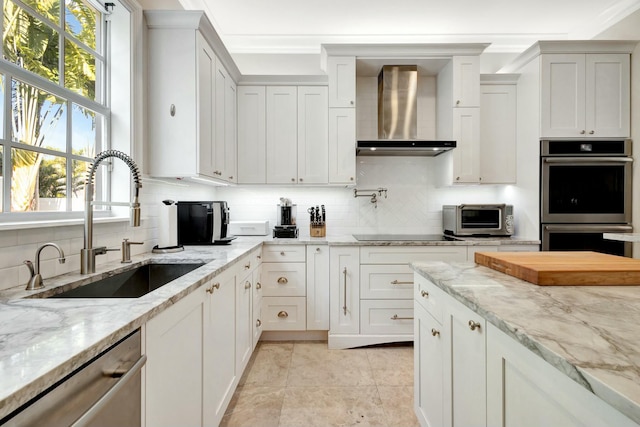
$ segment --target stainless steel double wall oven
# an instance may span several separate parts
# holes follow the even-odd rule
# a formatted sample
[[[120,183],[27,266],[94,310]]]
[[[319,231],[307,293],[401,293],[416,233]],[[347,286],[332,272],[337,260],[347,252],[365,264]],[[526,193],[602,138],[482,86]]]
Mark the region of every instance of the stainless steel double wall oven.
[[[541,238],[543,251],[565,250],[590,250],[618,255],[631,256],[631,244],[622,242],[604,239],[602,234],[608,232],[631,232],[632,167],[631,140],[541,140],[541,192]]]

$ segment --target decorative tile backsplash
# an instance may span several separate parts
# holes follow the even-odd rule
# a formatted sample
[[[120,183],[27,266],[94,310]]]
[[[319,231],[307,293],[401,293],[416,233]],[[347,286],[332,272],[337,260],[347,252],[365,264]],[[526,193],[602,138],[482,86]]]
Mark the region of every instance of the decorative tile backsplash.
[[[259,220],[269,220],[272,228],[277,222],[277,206],[280,197],[288,197],[297,207],[297,221],[301,235],[309,235],[309,216],[306,209],[312,206],[325,204],[327,213],[327,235],[349,235],[355,233],[442,233],[442,205],[450,203],[496,203],[505,201],[499,199],[502,186],[436,187],[435,182],[435,163],[446,159],[438,157],[357,157],[357,190],[371,190],[382,187],[387,189],[387,197],[377,196],[377,206],[371,203],[369,197],[354,198],[354,187],[260,186],[226,187],[217,189],[217,198],[228,201],[232,220],[240,221]]]
[[[60,245],[65,253],[66,262],[62,265],[57,262],[58,252],[52,248],[44,248],[41,254],[40,270],[46,284],[46,278],[80,269],[80,251],[83,246],[83,224],[0,231],[0,290],[26,283],[29,277],[29,269],[23,264],[24,260],[35,261],[36,250],[43,243],[54,242]],[[120,249],[123,238],[128,238],[132,241],[144,242],[144,244],[131,246],[132,255],[150,251],[156,245],[158,221],[162,200],[169,199],[178,200],[215,199],[215,187],[189,185],[180,183],[172,184],[145,178],[140,196],[142,218],[140,227],[130,227],[127,221],[94,224],[94,245]],[[108,252],[96,258],[96,264],[100,264],[121,259],[120,250]]]
[[[175,182],[171,183],[145,178],[141,192],[142,218],[141,227],[131,228],[127,222],[96,224],[94,228],[94,244],[119,249],[123,238],[145,243],[131,247],[133,255],[150,251],[157,242],[159,217],[162,207],[162,200],[228,200],[232,220],[269,220],[271,229],[276,223],[279,197],[289,197],[297,206],[297,219],[301,236],[309,236],[309,207],[324,204],[327,212],[327,235],[348,235],[356,233],[442,233],[442,204],[477,203],[511,203],[503,199],[505,186],[484,186],[438,187],[436,177],[439,163],[448,159],[441,157],[357,157],[357,190],[364,190],[382,187],[387,188],[387,197],[379,196],[377,206],[371,203],[369,197],[354,198],[354,187],[261,186],[213,187]],[[38,246],[46,242],[54,242],[62,246],[67,258],[65,265],[57,263],[57,252],[49,247],[42,251],[41,272],[45,278],[79,269],[79,254],[83,244],[83,225],[75,225],[31,229],[0,231],[0,290],[25,283],[30,275],[23,261],[28,259],[33,261]],[[120,260],[119,250],[97,257],[97,264]]]

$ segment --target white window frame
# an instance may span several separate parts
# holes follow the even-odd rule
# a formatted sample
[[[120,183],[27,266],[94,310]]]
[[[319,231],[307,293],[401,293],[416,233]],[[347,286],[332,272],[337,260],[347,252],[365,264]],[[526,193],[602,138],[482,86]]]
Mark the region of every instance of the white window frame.
[[[65,98],[68,102],[67,117],[71,114],[70,105],[73,103],[101,114],[105,117],[104,143],[101,149],[117,149],[135,156],[136,152],[141,153],[141,147],[135,147],[131,141],[141,141],[141,127],[134,127],[134,123],[140,123],[143,116],[141,99],[142,93],[141,85],[134,76],[139,76],[142,68],[141,47],[142,10],[136,0],[111,0],[115,5],[111,15],[104,15],[103,45],[102,56],[97,57],[106,64],[103,84],[104,104],[87,99],[57,84],[23,69],[0,58],[2,65],[0,69],[7,82],[13,76],[24,82]],[[46,212],[10,212],[10,200],[6,200],[0,213],[0,229],[27,228],[45,227],[58,224],[65,225],[73,223],[81,223],[84,215],[84,211]],[[108,171],[101,193],[95,199],[123,201],[130,199],[131,186],[122,183],[129,183],[129,172],[126,165],[105,161]],[[62,153],[10,141],[10,129],[5,129],[5,135],[2,135],[4,150],[10,150],[15,146],[58,156]],[[128,210],[115,208],[111,210],[95,212],[96,219],[107,217],[114,219],[128,220]],[[4,194],[8,195],[11,184],[10,175],[10,165],[4,164],[3,168]],[[4,105],[5,123],[9,125],[11,118],[11,96],[5,96]],[[119,61],[112,61],[110,53],[114,50],[119,53]],[[111,84],[114,74],[118,80],[118,84]],[[75,159],[71,154],[63,153],[66,158]],[[111,110],[115,108],[118,113],[112,115]]]

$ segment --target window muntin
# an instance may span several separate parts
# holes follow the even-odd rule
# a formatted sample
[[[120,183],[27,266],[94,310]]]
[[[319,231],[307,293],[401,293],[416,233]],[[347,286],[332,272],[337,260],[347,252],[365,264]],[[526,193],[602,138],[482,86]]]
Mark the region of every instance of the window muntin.
[[[0,177],[1,197],[0,212],[67,212],[84,210],[84,180],[87,167],[97,153],[107,148],[107,132],[110,115],[103,95],[106,64],[102,51],[103,29],[101,13],[81,0],[52,0],[45,2],[29,0],[0,0],[3,4],[3,51],[0,63],[0,94],[10,93],[10,115],[0,114],[0,160],[5,160],[5,175]],[[104,193],[109,171],[102,167],[96,177],[96,191],[104,201],[108,193]],[[7,104],[0,101],[0,113]],[[34,41],[39,45],[33,48],[28,43]]]

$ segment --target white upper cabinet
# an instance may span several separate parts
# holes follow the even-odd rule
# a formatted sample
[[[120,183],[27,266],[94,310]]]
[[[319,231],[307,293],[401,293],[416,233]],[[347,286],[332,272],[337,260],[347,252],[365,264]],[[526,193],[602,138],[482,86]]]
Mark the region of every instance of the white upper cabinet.
[[[480,181],[480,108],[455,108],[453,112],[453,138],[457,141],[457,146],[453,151],[453,175],[455,183],[479,183]]]
[[[588,54],[580,53],[562,54],[542,54],[541,59],[541,137],[568,137],[579,138],[628,137],[630,133],[630,56],[626,54]]]
[[[512,81],[481,83],[480,154],[480,182],[486,184],[507,183],[516,183],[517,101],[517,88],[516,83],[518,75],[506,75],[514,77]]]
[[[356,117],[355,109],[349,108],[330,108],[328,129],[329,133],[328,142],[328,150],[329,184],[355,184],[356,182]]]
[[[297,88],[293,86],[269,86],[266,90],[266,134],[267,184],[292,184],[297,182]]]
[[[298,88],[297,118],[298,130],[297,145],[298,159],[297,163],[298,173],[298,183],[303,184],[326,184],[328,179],[328,89],[324,86],[302,86]]]
[[[480,92],[479,88],[480,82],[480,60],[478,56],[454,56],[452,59],[453,85],[452,91],[454,107],[458,108],[463,107],[480,107]]]
[[[239,86],[237,90],[238,96],[238,184],[264,184],[266,180],[266,88],[262,86]]]
[[[240,86],[238,90],[238,183],[247,184],[328,184],[328,93],[327,86]]]
[[[450,154],[444,155],[453,165],[449,168],[444,168],[446,176],[443,177],[445,186],[452,183],[481,183],[480,164],[480,87],[479,58],[475,56],[454,56],[439,72],[437,78],[437,101],[436,110],[437,138],[443,140],[456,140],[456,147]]]
[[[228,79],[225,88],[225,109],[226,113],[224,118],[225,120],[225,172],[224,179],[233,183],[237,183],[237,88],[235,83],[232,79]]]
[[[149,82],[148,109],[148,172],[150,176],[168,178],[187,178],[200,177],[214,181],[235,182],[235,159],[226,155],[227,150],[235,151],[235,110],[227,99],[228,86],[235,84],[224,64],[217,56],[210,41],[216,38],[215,32],[203,13],[191,12],[166,14],[162,11],[145,11],[148,28],[148,78]]]
[[[354,108],[356,105],[356,61],[355,56],[331,56],[327,58],[327,67],[329,91],[329,107],[334,108],[345,108],[350,107]]]

